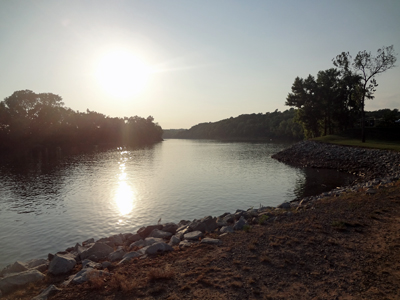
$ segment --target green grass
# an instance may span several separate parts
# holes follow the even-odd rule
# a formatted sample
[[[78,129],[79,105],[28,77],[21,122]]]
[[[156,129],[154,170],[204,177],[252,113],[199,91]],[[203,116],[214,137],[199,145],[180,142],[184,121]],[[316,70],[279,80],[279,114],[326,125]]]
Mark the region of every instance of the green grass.
[[[385,150],[390,150],[400,152],[400,141],[396,141],[374,140],[368,140],[364,143],[361,142],[361,139],[355,139],[347,137],[336,135],[329,135],[325,136],[312,139],[312,140],[327,143],[342,145],[359,147],[370,148]]]

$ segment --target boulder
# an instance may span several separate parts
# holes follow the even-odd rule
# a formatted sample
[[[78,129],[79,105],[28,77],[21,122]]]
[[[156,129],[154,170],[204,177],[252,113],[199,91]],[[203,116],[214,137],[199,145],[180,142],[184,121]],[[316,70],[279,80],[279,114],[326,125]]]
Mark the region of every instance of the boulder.
[[[117,234],[119,235],[114,235],[109,237],[109,240],[117,246],[123,245],[124,241],[123,235],[121,234]]]
[[[45,276],[40,272],[36,270],[31,269],[23,272],[17,273],[12,273],[0,279],[0,288],[1,292],[6,293],[10,292],[18,288],[30,283],[34,283],[39,281],[45,278]]]
[[[138,248],[142,247],[146,245],[144,240],[140,239],[141,240],[136,241],[131,244],[130,243],[129,250],[130,250],[134,248],[134,247],[138,247]]]
[[[21,272],[26,271],[29,269],[27,265],[27,264],[24,263],[19,261],[14,262],[14,263],[7,266],[3,269],[0,271],[0,275],[3,275],[13,273],[17,273]]]
[[[74,276],[71,281],[72,283],[76,284],[80,284],[85,282],[89,280],[90,278],[97,277],[104,275],[110,275],[110,273],[103,271],[96,270],[91,268],[87,268],[83,269],[76,274]]]
[[[291,207],[290,203],[288,202],[283,202],[283,203],[277,206],[277,208],[286,209],[290,209]]]
[[[184,239],[189,240],[199,240],[199,238],[203,237],[203,233],[200,231],[195,231],[187,233],[184,235]]]
[[[166,239],[172,236],[172,233],[156,229],[154,229],[149,235],[149,237],[153,237],[158,238]]]
[[[72,255],[68,253],[57,253],[52,260],[49,265],[49,269],[48,272],[54,275],[56,275],[65,274],[69,272],[75,267],[76,263],[76,261]]]
[[[87,245],[95,242],[94,238],[91,238],[87,240],[81,243],[83,244],[81,245],[86,246]]]
[[[27,261],[25,264],[29,269],[39,267],[37,266],[45,265],[49,263],[48,260],[44,259],[34,259]]]
[[[178,225],[174,223],[167,223],[163,225],[162,231],[171,233],[173,235],[175,234],[178,228]]]
[[[259,212],[258,211],[257,209],[249,209],[247,212],[247,214],[251,217],[257,217]]]
[[[184,240],[179,243],[179,248],[182,248],[191,246],[193,243],[193,242],[186,240]]]
[[[161,230],[163,226],[161,225],[151,225],[149,226],[140,228],[137,232],[142,238],[143,239],[149,236],[149,235],[154,229],[158,229]]]
[[[173,248],[169,245],[163,242],[158,242],[160,243],[156,243],[149,246],[147,248],[145,251],[145,254],[149,255],[153,255],[159,253],[161,253],[167,251],[173,251]]]
[[[108,261],[105,261],[101,263],[101,268],[104,269],[109,268],[112,264],[112,263]]]
[[[243,216],[241,217],[240,218],[237,222],[236,221],[233,227],[234,230],[242,230],[245,225],[247,225],[247,221],[245,220]]]
[[[221,244],[221,240],[217,239],[209,238],[206,238],[202,239],[200,243],[202,244],[206,244],[217,245]]]
[[[102,264],[94,262],[88,259],[86,259],[82,261],[82,269],[87,268],[91,268],[98,269],[102,267]]]
[[[83,250],[80,255],[81,260],[92,257],[93,256],[97,258],[97,259],[101,259],[106,257],[111,253],[114,251],[111,247],[103,243],[99,243],[97,242],[95,243],[89,244],[87,249]]]
[[[233,214],[229,214],[223,217],[223,221],[227,223],[233,223],[235,220],[235,216]]]
[[[234,226],[224,226],[220,229],[220,233],[232,233],[234,232],[233,227]]]
[[[48,297],[53,295],[57,293],[57,292],[63,290],[58,288],[54,285],[50,285],[37,296],[31,299],[34,300],[47,300]]]
[[[133,252],[129,252],[124,255],[122,260],[117,264],[119,265],[124,264],[130,261],[134,258],[141,256],[142,254],[138,252],[134,251]]]
[[[228,224],[226,223],[228,222],[224,221],[224,217],[221,216],[217,218],[216,223],[218,227],[226,226]]]
[[[190,223],[189,227],[191,231],[211,232],[217,228],[218,226],[216,222],[216,218],[215,217],[207,216],[200,220],[195,220],[191,223]]]
[[[144,242],[145,242],[145,246],[149,246],[155,243],[163,242],[165,241],[161,238],[150,237],[146,238]]]
[[[175,236],[172,236],[169,242],[169,245],[174,246],[179,244],[181,240],[177,236],[173,235]]]
[[[139,234],[135,234],[129,233],[127,234],[125,234],[125,236],[126,244],[129,245],[133,243],[134,242],[141,240],[142,238]]]
[[[125,254],[125,251],[122,249],[118,249],[120,250],[117,250],[109,254],[108,257],[109,261],[113,262],[116,261],[121,260]]]

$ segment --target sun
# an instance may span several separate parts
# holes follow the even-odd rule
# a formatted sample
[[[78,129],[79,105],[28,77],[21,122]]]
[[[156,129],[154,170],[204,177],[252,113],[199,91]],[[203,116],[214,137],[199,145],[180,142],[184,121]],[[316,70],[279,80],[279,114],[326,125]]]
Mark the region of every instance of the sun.
[[[114,97],[125,98],[134,96],[140,93],[145,87],[148,81],[151,72],[151,68],[145,62],[141,60],[132,53],[124,50],[116,50],[106,54],[100,58],[97,66],[96,75],[99,84],[107,93]]]

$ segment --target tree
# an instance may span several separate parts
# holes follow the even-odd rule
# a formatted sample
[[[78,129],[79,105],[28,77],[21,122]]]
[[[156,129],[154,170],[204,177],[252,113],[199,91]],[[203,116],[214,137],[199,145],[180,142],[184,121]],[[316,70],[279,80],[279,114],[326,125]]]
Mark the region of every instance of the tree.
[[[347,52],[343,52],[335,58],[333,60],[333,64],[337,67],[341,69],[344,74],[352,73],[360,76],[361,80],[361,94],[362,92],[361,101],[361,114],[362,142],[365,143],[365,113],[364,109],[365,105],[365,99],[374,99],[373,93],[376,91],[375,89],[378,85],[374,77],[394,67],[397,59],[394,50],[393,45],[386,47],[384,46],[377,50],[377,55],[372,57],[371,52],[363,51],[358,52],[353,62],[351,62],[352,56]]]

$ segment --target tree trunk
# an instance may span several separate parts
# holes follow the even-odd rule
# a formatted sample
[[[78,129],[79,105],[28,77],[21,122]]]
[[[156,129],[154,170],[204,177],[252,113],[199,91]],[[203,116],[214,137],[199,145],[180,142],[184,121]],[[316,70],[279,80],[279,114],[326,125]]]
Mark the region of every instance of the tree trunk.
[[[363,96],[361,106],[362,122],[361,120],[361,129],[362,143],[365,143],[366,140],[365,135],[365,113],[364,109],[365,97],[365,93],[364,91]]]

